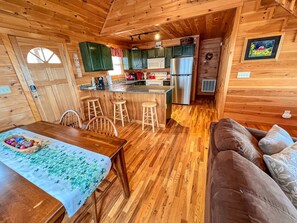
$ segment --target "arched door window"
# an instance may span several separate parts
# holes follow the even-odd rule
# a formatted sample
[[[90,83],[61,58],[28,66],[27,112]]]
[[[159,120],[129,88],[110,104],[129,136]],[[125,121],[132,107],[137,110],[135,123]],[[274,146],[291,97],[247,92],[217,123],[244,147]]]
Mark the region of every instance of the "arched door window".
[[[61,64],[61,61],[57,55],[52,51],[46,48],[36,47],[38,48],[35,48],[31,49],[27,55],[27,63],[32,64],[42,63],[55,64]]]

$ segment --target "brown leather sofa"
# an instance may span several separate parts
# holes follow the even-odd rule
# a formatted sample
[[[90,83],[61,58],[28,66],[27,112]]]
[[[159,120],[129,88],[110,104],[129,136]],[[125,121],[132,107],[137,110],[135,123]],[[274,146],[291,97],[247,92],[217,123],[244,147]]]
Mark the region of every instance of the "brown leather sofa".
[[[220,122],[211,124],[211,132],[208,161],[205,214],[205,223],[237,223],[246,222],[269,223],[290,223],[297,222],[297,211],[290,201],[280,188],[270,176],[263,159],[263,154],[257,146],[259,140],[265,136],[266,132],[254,129],[245,128],[231,119],[222,119]],[[297,142],[297,137],[292,140]]]

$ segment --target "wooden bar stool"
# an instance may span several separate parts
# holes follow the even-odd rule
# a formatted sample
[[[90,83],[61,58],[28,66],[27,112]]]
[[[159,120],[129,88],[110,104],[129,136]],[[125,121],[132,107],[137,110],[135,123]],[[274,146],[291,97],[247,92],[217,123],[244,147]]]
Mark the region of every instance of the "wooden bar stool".
[[[143,103],[142,104],[143,109],[142,126],[142,130],[144,130],[144,125],[148,125],[152,126],[153,133],[155,131],[154,127],[156,122],[156,126],[159,127],[157,112],[156,107],[157,107],[157,103],[155,102],[145,102]]]
[[[124,118],[127,118],[128,122],[130,122],[130,120],[128,112],[126,105],[126,100],[112,100],[112,102],[114,106],[114,125],[116,122],[116,120],[121,120],[122,124],[123,128],[124,126]]]
[[[88,114],[88,119],[90,120],[94,117],[100,116],[104,116],[101,105],[98,98],[89,98],[88,100],[87,98]]]

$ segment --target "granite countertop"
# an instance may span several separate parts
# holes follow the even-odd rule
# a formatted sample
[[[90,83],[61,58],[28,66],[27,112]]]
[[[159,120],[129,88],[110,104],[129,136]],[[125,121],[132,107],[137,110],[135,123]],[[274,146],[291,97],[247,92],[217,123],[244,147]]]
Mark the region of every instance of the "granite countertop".
[[[81,85],[80,88],[83,91],[89,91],[108,92],[116,92],[135,93],[155,94],[164,94],[173,89],[175,88],[172,86],[155,86],[135,85],[130,85],[132,84],[129,80],[129,84],[124,83],[118,84],[114,84],[109,86],[105,86],[105,88],[103,89],[95,89],[89,88],[92,86],[90,85]],[[135,83],[139,82],[137,81],[133,82]]]

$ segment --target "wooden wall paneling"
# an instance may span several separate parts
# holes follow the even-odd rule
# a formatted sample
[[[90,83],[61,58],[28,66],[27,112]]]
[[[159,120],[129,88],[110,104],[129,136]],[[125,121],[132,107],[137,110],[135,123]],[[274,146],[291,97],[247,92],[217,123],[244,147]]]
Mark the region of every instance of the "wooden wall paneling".
[[[199,56],[200,40],[200,38],[198,37],[194,38],[196,39],[195,41],[196,43],[194,55],[194,69],[192,83],[192,88],[191,101],[195,101],[196,99],[196,92],[198,76],[198,72]]]
[[[11,128],[15,126],[23,125],[32,123],[36,120],[29,105],[27,98],[27,94],[31,94],[30,93],[27,87],[27,93],[22,87],[23,83],[20,82],[17,72],[20,73],[21,71],[17,63],[15,63],[16,57],[12,54],[14,53],[11,46],[8,36],[4,34],[0,34],[0,85],[7,85],[11,88],[11,93],[2,95],[0,95],[0,111],[1,115],[0,120],[0,131]],[[11,57],[14,61],[14,65],[12,62]]]
[[[64,58],[65,64],[64,62],[65,70],[67,73],[67,78],[69,86],[71,90],[72,98],[75,99],[74,103],[76,111],[80,111],[80,114],[82,114],[82,111],[81,106],[79,102],[80,100],[78,91],[75,78],[74,73],[72,62],[70,57],[69,54],[67,47],[68,46],[64,43],[65,44],[61,44],[61,54]]]
[[[38,121],[42,120],[35,104],[29,88],[26,82],[25,76],[19,63],[16,55],[14,51],[13,44],[11,41],[11,40],[7,34],[1,34],[1,38],[5,47],[7,51],[7,53],[10,59],[17,76],[23,90],[26,98],[31,110],[35,120]]]
[[[205,79],[217,79],[218,72],[219,66],[220,56],[222,39],[220,38],[216,38],[214,39],[208,39],[202,40],[201,45],[200,51],[198,73],[199,73],[198,80],[198,85],[196,89],[197,95],[214,95],[214,93],[210,93],[202,92],[202,80]],[[207,53],[213,53],[213,58],[209,61],[208,62],[205,58]]]
[[[221,57],[221,62],[219,70],[217,88],[215,97],[216,103],[216,107],[218,111],[218,117],[221,118],[223,117],[225,105],[226,97],[228,89],[229,82],[232,65],[233,58],[235,51],[235,45],[236,39],[238,32],[241,15],[242,7],[237,7],[236,12],[234,19],[233,26],[230,36],[226,37],[225,38],[223,47],[223,51]]]
[[[297,27],[295,22],[295,18],[285,11],[278,5],[273,12],[274,14],[264,20],[259,22],[259,27],[255,22],[248,20],[242,20],[239,28],[239,32],[236,39],[235,51],[231,71],[223,116],[231,118],[243,123],[251,123],[251,122],[271,125],[276,123],[282,126],[297,126],[297,92],[296,88],[297,84],[297,77],[296,73],[297,65],[297,45],[295,38]],[[245,51],[244,40],[247,35],[261,36],[265,36],[277,34],[283,30],[284,35],[282,47],[279,50],[279,55],[278,60],[271,61],[267,60],[260,60],[256,62],[251,62],[247,61],[241,62],[243,51]],[[237,79],[237,73],[241,71],[250,71],[252,76],[248,79]],[[260,7],[259,10],[250,8],[250,10],[245,12],[245,15],[249,14],[252,18],[253,14],[257,15],[259,11],[266,8]],[[283,119],[281,116],[285,110],[290,110],[292,113],[292,119]],[[249,1],[255,3],[257,1]]]

